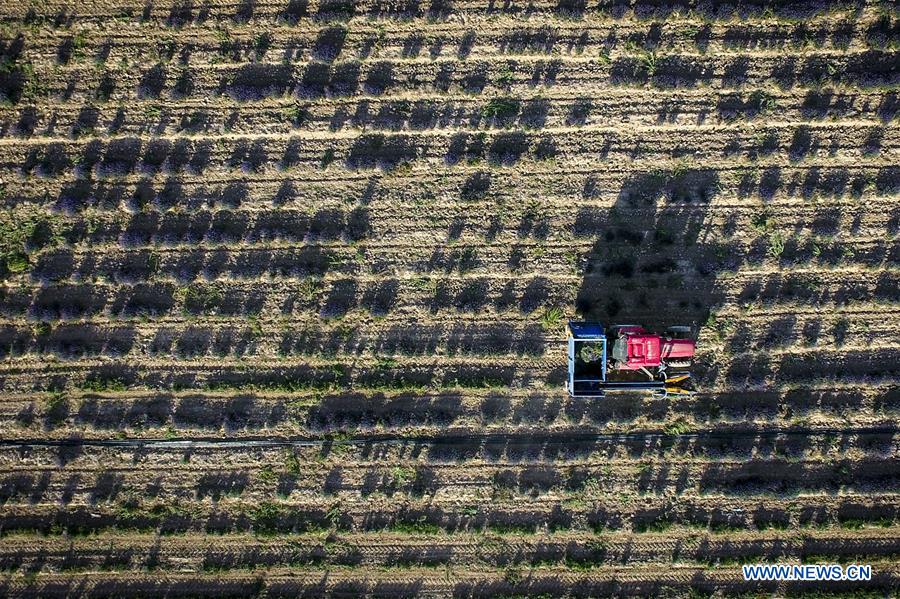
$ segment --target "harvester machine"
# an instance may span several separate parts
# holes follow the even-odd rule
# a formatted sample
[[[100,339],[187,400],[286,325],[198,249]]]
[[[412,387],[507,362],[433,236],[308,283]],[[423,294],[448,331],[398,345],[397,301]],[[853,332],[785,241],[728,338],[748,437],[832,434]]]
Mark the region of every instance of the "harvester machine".
[[[603,397],[608,391],[631,390],[649,390],[659,395],[680,394],[692,394],[691,369],[695,348],[691,327],[681,326],[671,327],[662,334],[653,333],[638,325],[617,325],[607,328],[598,322],[569,321],[567,328],[568,354],[568,368],[567,391],[574,397]]]

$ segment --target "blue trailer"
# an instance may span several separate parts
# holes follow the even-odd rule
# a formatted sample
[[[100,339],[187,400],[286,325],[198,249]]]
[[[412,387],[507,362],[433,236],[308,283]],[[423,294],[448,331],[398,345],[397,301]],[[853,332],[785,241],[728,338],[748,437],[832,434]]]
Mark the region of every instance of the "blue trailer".
[[[601,322],[569,321],[567,325],[568,367],[567,390],[572,397],[603,397],[607,391],[626,390],[649,390],[660,395],[691,393],[690,384],[690,367],[695,345],[686,335],[689,327],[673,327],[664,335],[656,335],[637,325],[617,325],[608,331]]]

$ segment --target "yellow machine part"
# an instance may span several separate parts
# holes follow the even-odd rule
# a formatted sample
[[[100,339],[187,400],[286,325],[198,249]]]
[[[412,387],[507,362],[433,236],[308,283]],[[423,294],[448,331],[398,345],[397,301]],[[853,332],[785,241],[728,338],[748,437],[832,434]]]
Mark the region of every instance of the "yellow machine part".
[[[688,390],[675,385],[684,381],[690,378],[690,374],[687,374],[665,379],[666,387],[665,385],[665,390],[667,394],[693,395],[693,391]]]
[[[664,387],[667,394],[689,395],[693,395],[695,393],[689,390],[678,387]]]

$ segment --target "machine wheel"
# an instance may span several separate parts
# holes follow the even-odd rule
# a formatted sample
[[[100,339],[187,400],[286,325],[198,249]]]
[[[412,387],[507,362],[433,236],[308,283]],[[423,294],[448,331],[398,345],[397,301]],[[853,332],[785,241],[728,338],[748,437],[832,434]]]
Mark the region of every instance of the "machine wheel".
[[[692,336],[692,327],[686,326],[671,326],[666,329],[666,336],[673,339],[690,339]]]

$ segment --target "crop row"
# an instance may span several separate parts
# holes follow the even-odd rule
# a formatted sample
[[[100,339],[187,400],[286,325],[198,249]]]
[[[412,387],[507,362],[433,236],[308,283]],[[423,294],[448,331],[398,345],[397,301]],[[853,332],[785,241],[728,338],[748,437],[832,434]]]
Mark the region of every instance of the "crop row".
[[[118,509],[110,510],[100,505],[69,505],[62,508],[32,506],[26,510],[12,506],[3,507],[3,533],[36,532],[48,535],[85,535],[108,531],[157,531],[163,534],[207,533],[226,534],[252,531],[260,535],[337,531],[382,531],[435,534],[474,531],[533,534],[540,531],[611,530],[631,530],[635,532],[657,532],[680,526],[725,533],[746,530],[839,526],[853,529],[865,526],[892,527],[897,517],[897,507],[888,496],[848,496],[837,499],[815,497],[765,504],[758,498],[744,506],[738,498],[730,498],[727,506],[721,506],[721,498],[701,500],[680,497],[676,505],[670,500],[644,498],[639,502],[645,507],[609,506],[573,509],[554,501],[530,504],[518,499],[518,508],[498,506],[489,508],[406,501],[392,507],[375,507],[371,501],[361,504],[344,504],[336,501],[312,507],[269,501],[210,506],[202,503],[173,506],[158,500],[147,501],[131,500]]]
[[[170,359],[62,362],[52,362],[36,365],[15,361],[3,368],[0,378],[6,389],[41,391],[79,387],[104,389],[128,387],[170,389],[197,387],[216,389],[328,389],[352,387],[398,391],[453,388],[550,387],[561,386],[565,375],[564,365],[546,360],[524,360],[518,357],[477,361],[445,359],[441,364],[402,364],[378,366],[353,366],[341,361],[251,360],[205,357],[202,362],[187,362],[174,371]],[[877,348],[818,348],[814,350],[739,354],[726,362],[714,362],[708,366],[701,364],[703,384],[720,385],[727,389],[747,389],[770,385],[776,378],[781,386],[817,383],[840,380],[874,383],[890,382],[896,378],[899,348],[890,344]]]
[[[87,61],[113,65],[140,56],[146,60],[177,61],[184,63],[256,62],[281,56],[285,60],[314,59],[328,61],[341,57],[371,58],[481,58],[493,55],[594,55],[619,51],[691,51],[706,53],[791,51],[803,48],[834,48],[844,50],[851,46],[888,46],[897,27],[896,19],[871,13],[848,19],[805,20],[794,24],[772,21],[696,25],[638,22],[603,23],[548,20],[525,26],[515,19],[475,19],[463,25],[420,21],[411,26],[385,28],[382,21],[359,21],[351,25],[315,23],[302,27],[266,27],[240,25],[186,28],[168,32],[162,39],[146,38],[140,25],[121,23],[116,30],[75,27],[32,39],[20,50],[16,39],[6,49],[6,56],[66,64]]]
[[[309,244],[298,247],[234,247],[246,232],[241,217],[222,210],[211,221],[203,239],[211,248],[123,250],[117,243],[111,250],[94,243],[89,251],[77,252],[65,248],[40,252],[30,269],[32,280],[48,283],[95,281],[133,285],[153,281],[185,284],[204,281],[248,280],[300,276],[333,279],[345,276],[357,276],[361,305],[371,305],[373,312],[385,314],[402,294],[415,303],[414,297],[424,291],[434,291],[442,275],[474,276],[492,272],[525,276],[539,270],[548,279],[585,273],[598,278],[630,279],[641,273],[662,282],[665,275],[694,276],[694,269],[677,265],[674,240],[651,243],[642,256],[634,245],[598,242],[599,248],[581,253],[579,244],[525,240],[512,244],[460,244],[455,248],[420,246],[403,258],[393,258],[402,247],[370,245],[352,246]],[[758,236],[754,240],[710,243],[703,246],[717,256],[695,266],[703,275],[743,267],[751,269],[774,263],[784,268],[802,268],[815,265],[830,270],[887,270],[900,264],[900,253],[896,244],[889,240],[823,239],[816,236],[793,237],[777,233]],[[371,290],[368,278],[377,272],[377,264],[392,263],[392,275],[374,285],[382,292]],[[343,231],[340,220],[330,222],[330,233],[352,236],[362,234],[350,221]],[[120,237],[132,243],[152,240],[135,227]],[[809,280],[809,291],[826,302],[814,280]],[[523,299],[522,310],[529,311],[542,303]],[[308,283],[320,291],[326,287],[325,280],[317,279]],[[693,257],[694,252],[686,249],[683,258]],[[199,311],[186,304],[189,312]]]
[[[694,399],[682,401],[658,398],[610,397],[599,403],[574,398],[562,401],[537,391],[518,393],[496,389],[486,393],[475,390],[434,392],[347,391],[310,396],[302,393],[287,395],[274,389],[268,394],[248,390],[235,395],[183,393],[176,395],[167,392],[118,398],[89,392],[16,401],[4,400],[1,421],[26,431],[36,424],[48,430],[62,430],[71,425],[98,432],[120,429],[149,432],[169,426],[185,430],[211,430],[252,431],[262,427],[295,430],[351,430],[377,426],[392,430],[407,427],[445,426],[472,423],[494,426],[513,425],[594,424],[635,422],[643,416],[650,422],[674,421],[708,423],[716,421],[738,423],[752,416],[756,422],[776,422],[780,416],[792,418],[828,414],[835,416],[850,413],[891,416],[900,408],[900,395],[896,386],[876,387],[868,391],[832,385],[820,387],[805,386],[782,391],[723,392],[713,395],[704,392]]]
[[[347,97],[361,94],[376,96],[426,90],[438,94],[480,94],[486,92],[523,92],[538,87],[570,86],[579,88],[652,86],[662,89],[689,89],[708,86],[720,88],[762,87],[771,82],[786,90],[796,87],[822,87],[829,84],[873,88],[897,84],[895,51],[869,50],[858,52],[824,52],[788,55],[705,56],[692,54],[654,54],[624,55],[613,58],[557,58],[509,57],[498,60],[400,60],[313,62],[303,65],[287,63],[249,63],[238,66],[216,65],[197,67],[160,64],[134,72],[75,66],[54,70],[37,70],[29,63],[17,62],[0,77],[0,93],[13,102],[45,102],[50,98],[77,99],[81,101],[104,101],[129,98],[147,99],[219,96],[246,101],[289,96],[300,98]]]
[[[791,559],[817,561],[830,557],[842,562],[865,557],[864,563],[895,558],[898,553],[897,541],[887,538],[864,539],[819,533],[801,541],[770,534],[751,539],[725,540],[714,536],[701,539],[677,538],[677,545],[673,540],[640,536],[623,539],[606,536],[591,538],[560,535],[559,540],[534,540],[519,536],[464,537],[437,541],[429,536],[371,536],[341,535],[325,541],[317,536],[295,543],[261,542],[251,537],[218,538],[200,537],[173,538],[160,545],[158,541],[132,536],[127,549],[118,543],[105,546],[80,539],[65,549],[46,539],[28,539],[35,545],[29,546],[18,539],[6,542],[17,552],[0,556],[0,570],[34,572],[41,571],[74,572],[96,570],[117,570],[148,565],[153,560],[159,569],[165,570],[194,563],[197,571],[216,572],[240,569],[291,567],[305,569],[318,567],[367,564],[398,568],[425,566],[481,564],[504,567],[519,565],[529,567],[564,565],[577,570],[617,563],[627,565],[657,562],[695,563],[717,565],[740,563],[753,559],[758,562]]]
[[[662,468],[670,458],[677,467],[714,467],[718,462],[735,473],[745,467],[773,480],[776,476],[762,472],[767,461],[788,471],[804,466],[851,468],[853,455],[880,460],[894,452],[892,423],[853,428],[840,433],[826,426],[805,430],[799,421],[748,424],[740,421],[699,427],[687,421],[684,409],[672,410],[677,419],[664,427],[647,420],[632,433],[596,433],[596,427],[557,420],[582,407],[577,404],[560,406],[535,394],[514,407],[509,426],[457,425],[449,432],[425,428],[431,425],[447,426],[440,413],[452,413],[463,394],[457,389],[432,400],[434,419],[417,421],[418,433],[390,430],[406,423],[401,421],[385,422],[383,430],[371,425],[331,429],[332,422],[320,422],[318,410],[305,399],[295,399],[286,405],[239,395],[213,405],[195,393],[183,397],[198,401],[195,410],[187,399],[175,408],[188,425],[269,425],[274,430],[268,445],[252,435],[242,439],[235,428],[227,439],[198,432],[187,444],[151,428],[128,442],[85,434],[81,443],[72,438],[46,442],[9,439],[3,448],[6,498],[26,499],[34,492],[42,494],[53,477],[78,474],[77,482],[93,495],[93,481],[118,480],[122,474],[147,482],[163,474],[185,489],[191,486],[177,481],[224,473],[223,455],[236,476],[268,485],[281,475],[294,486],[309,483],[318,488],[326,480],[347,481],[349,490],[369,475],[390,474],[396,488],[408,486],[422,469],[422,479],[438,477],[452,487],[479,476],[479,466],[491,471],[517,468],[531,472],[531,486],[544,475],[566,484],[558,490],[578,491],[617,475],[609,461],[632,472]],[[150,427],[165,424],[172,401],[165,396],[151,401],[135,400],[134,412],[143,411]],[[105,406],[91,396],[82,402],[71,422],[81,426]],[[387,407],[423,409],[414,396],[398,394]],[[277,421],[285,412],[294,414],[308,429],[283,429]],[[484,407],[489,425],[503,399],[501,394],[489,394]],[[886,409],[896,411],[897,391],[894,387],[874,400],[891,402]],[[554,425],[552,433],[536,434],[529,431],[534,424]],[[45,407],[67,406],[51,396]],[[824,390],[817,395],[834,398],[840,392]],[[331,398],[323,410],[334,409],[338,401]],[[419,448],[411,455],[404,439]],[[108,468],[101,473],[96,469],[101,462]],[[506,481],[516,486],[516,474]]]
[[[297,356],[375,355],[383,358],[440,354],[446,356],[538,356],[544,353],[547,340],[554,339],[557,322],[549,322],[553,314],[545,314],[546,328],[539,323],[527,324],[513,321],[505,323],[409,324],[382,321],[354,326],[341,322],[332,327],[297,326],[258,320],[252,323],[216,319],[209,322],[192,322],[188,324],[149,325],[110,322],[15,325],[0,325],[0,357],[53,354],[61,358],[138,354],[186,359],[208,355],[248,355],[277,353],[280,357]],[[887,339],[895,323],[885,317],[895,311],[887,309],[877,314],[848,311],[824,318],[814,315],[788,315],[777,317],[770,315],[721,315],[709,323],[714,327],[705,343],[714,348],[720,343],[733,353],[755,350],[832,344],[849,347],[864,345],[876,346],[880,338]]]
[[[3,117],[8,133],[21,137],[69,135],[73,138],[151,133],[158,136],[191,135],[210,135],[223,130],[235,135],[257,132],[262,124],[269,133],[288,134],[295,130],[334,131],[362,129],[391,131],[472,128],[499,128],[515,126],[526,128],[628,124],[645,126],[664,123],[686,125],[699,123],[718,124],[742,120],[759,122],[776,112],[783,121],[835,119],[871,119],[874,113],[876,123],[887,123],[894,119],[899,104],[895,94],[824,90],[811,90],[802,95],[764,90],[739,92],[710,90],[686,92],[631,90],[626,94],[612,90],[597,98],[574,96],[561,90],[535,98],[509,95],[488,99],[466,97],[439,99],[426,97],[398,100],[375,98],[309,102],[277,101],[251,104],[222,102],[214,108],[190,100],[153,103],[129,102],[127,106],[77,105],[32,106],[9,112]],[[159,111],[159,118],[147,118],[153,111]]]
[[[99,284],[49,284],[35,288],[18,286],[6,289],[1,309],[5,317],[28,315],[41,320],[74,319],[96,316],[129,317],[172,314],[233,316],[238,315],[259,315],[267,305],[277,314],[288,315],[312,312],[327,318],[340,317],[361,309],[382,316],[393,310],[402,296],[404,310],[422,307],[434,314],[442,312],[475,313],[491,310],[498,313],[525,314],[559,305],[573,297],[573,276],[501,278],[473,275],[460,277],[441,275],[423,281],[391,278],[380,281],[339,277],[317,284],[315,279],[266,279],[193,284],[182,287],[170,282],[111,285]],[[753,271],[726,278],[731,287],[726,295],[709,277],[690,273],[689,279],[703,295],[744,305],[757,303],[766,306],[802,304],[849,306],[865,303],[888,304],[898,302],[898,282],[891,269],[876,271],[856,269],[821,271],[798,270],[786,273]],[[668,298],[654,307],[662,317],[670,309],[687,311],[689,317],[705,319],[709,311],[689,308],[699,295],[683,288],[684,276],[656,274],[627,284],[625,291],[647,294],[647,298],[665,293]],[[616,317],[621,308],[621,294],[597,289],[595,285],[605,280],[627,281],[633,277],[623,272],[598,273],[587,276],[577,298],[583,312],[595,308]],[[288,260],[305,254],[286,251],[280,254],[293,273],[310,276]],[[212,279],[222,272],[204,270]],[[641,300],[637,308],[646,308]]]
[[[562,466],[479,463],[459,461],[455,464],[438,466],[401,462],[391,466],[365,464],[339,465],[304,464],[302,474],[283,469],[282,461],[295,465],[300,458],[279,455],[277,468],[267,463],[236,464],[230,469],[164,464],[157,460],[138,469],[85,470],[69,464],[62,473],[15,471],[0,478],[0,504],[42,503],[79,504],[134,503],[134,496],[143,493],[184,506],[185,502],[222,502],[225,507],[234,498],[277,495],[284,499],[321,495],[331,501],[353,502],[361,498],[492,497],[497,501],[523,496],[558,498],[577,504],[620,493],[638,493],[643,497],[665,497],[718,496],[746,500],[775,496],[840,492],[861,499],[895,487],[900,471],[891,454],[894,450],[888,434],[872,437],[881,443],[865,455],[858,446],[852,458],[835,455],[830,459],[770,456],[737,461],[720,458],[709,462],[696,458],[680,460],[674,451],[668,451],[664,462],[609,459],[603,466]],[[349,455],[336,441],[329,451]]]
[[[641,0],[603,0],[589,4],[581,0],[538,0],[528,3],[487,4],[476,0],[439,0],[399,2],[392,0],[365,0],[361,2],[348,2],[340,0],[252,0],[254,1],[197,5],[176,1],[169,1],[140,6],[125,2],[116,2],[73,10],[66,2],[53,1],[39,7],[23,6],[10,10],[9,15],[30,25],[68,27],[74,23],[102,21],[103,17],[112,19],[112,23],[125,22],[147,23],[176,30],[182,27],[227,21],[237,24],[263,22],[282,26],[303,25],[323,21],[355,21],[363,18],[389,20],[391,26],[401,26],[413,19],[426,19],[430,21],[449,21],[452,15],[459,14],[468,18],[510,16],[522,17],[553,16],[564,22],[579,20],[591,21],[666,20],[695,19],[699,23],[745,19],[774,20],[790,23],[817,18],[858,15],[865,3],[829,0],[822,2],[803,1],[785,5],[775,2],[756,1],[738,4],[711,4],[690,0],[661,4],[657,2]]]
[[[76,587],[79,593],[94,597],[142,598],[148,596],[176,596],[196,594],[199,589],[224,599],[243,599],[260,595],[275,599],[286,599],[302,596],[325,597],[369,597],[383,599],[450,596],[462,599],[488,599],[499,596],[568,596],[582,598],[602,596],[634,597],[721,592],[736,594],[788,592],[799,599],[814,599],[822,595],[811,582],[749,582],[735,576],[734,568],[711,568],[686,565],[679,568],[654,564],[647,567],[599,567],[586,572],[583,568],[535,567],[525,572],[519,567],[508,567],[503,573],[465,570],[440,572],[428,566],[360,573],[339,568],[318,569],[311,567],[299,573],[291,569],[276,570],[268,573],[241,572],[205,573],[187,572],[169,573],[163,578],[156,573],[112,572],[85,577],[81,574],[29,575],[0,584],[0,589],[14,597],[40,596],[55,599],[66,599]],[[870,582],[833,581],[828,586],[833,592],[868,597],[879,597],[895,588],[898,574],[888,563],[877,562]]]
[[[25,177],[58,178],[72,173],[84,176],[92,173],[105,180],[131,175],[197,175],[227,172],[251,174],[272,170],[282,171],[298,167],[322,167],[337,161],[349,169],[392,168],[419,160],[441,161],[450,166],[464,160],[474,164],[480,161],[509,166],[525,158],[540,161],[571,159],[580,155],[594,155],[610,160],[619,157],[684,161],[689,175],[693,160],[752,157],[752,167],[778,170],[804,160],[813,160],[825,150],[836,159],[854,157],[867,162],[859,166],[878,169],[874,179],[863,179],[861,190],[873,182],[882,193],[897,190],[897,168],[879,163],[878,154],[891,152],[898,142],[890,130],[875,129],[868,131],[847,125],[834,124],[825,126],[800,125],[782,132],[775,128],[762,131],[728,127],[654,128],[639,132],[620,132],[603,129],[559,129],[540,132],[494,131],[447,133],[367,133],[354,136],[313,137],[293,136],[226,138],[211,140],[123,137],[106,141],[70,142],[12,142],[3,146],[2,161],[10,169],[19,169]],[[844,180],[831,181],[832,195],[845,194],[850,183],[846,164],[831,170]],[[170,177],[168,195],[178,200],[181,182]],[[235,183],[218,192],[235,195],[239,203],[242,183]],[[708,199],[716,190],[696,189],[697,199]],[[697,148],[687,153],[686,146]],[[716,181],[706,181],[708,187]]]
[[[389,225],[378,229],[379,235],[399,235],[413,228],[429,230],[443,238],[450,234],[449,225],[460,216],[459,210],[478,211],[479,220],[490,224],[483,235],[489,240],[501,232],[508,218],[518,216],[517,235],[538,237],[542,227],[547,237],[561,226],[570,231],[574,214],[574,235],[581,237],[595,236],[605,224],[635,230],[644,221],[627,222],[630,212],[654,219],[668,216],[698,219],[708,212],[727,235],[735,234],[739,217],[760,216],[749,223],[751,229],[765,229],[781,222],[773,207],[766,208],[744,201],[758,196],[766,202],[779,201],[778,212],[784,212],[784,222],[802,224],[816,232],[836,234],[841,216],[849,219],[853,232],[870,220],[886,222],[886,233],[896,234],[898,219],[889,199],[900,190],[899,169],[878,164],[849,166],[814,160],[809,164],[752,163],[725,165],[716,170],[697,167],[693,161],[684,160],[662,167],[659,161],[648,161],[645,172],[633,173],[610,167],[599,173],[574,163],[550,183],[549,163],[529,163],[528,171],[489,168],[483,164],[454,172],[454,165],[428,167],[438,179],[422,179],[420,167],[390,173],[338,170],[259,174],[246,172],[236,177],[207,175],[202,181],[195,175],[157,177],[130,175],[99,181],[40,177],[8,182],[8,204],[19,207],[15,215],[23,221],[53,227],[53,214],[35,214],[31,204],[68,212],[91,210],[95,213],[52,231],[64,240],[70,228],[74,234],[73,242],[117,225],[120,218],[131,218],[139,234],[150,238],[161,226],[188,227],[194,217],[177,211],[195,212],[200,225],[217,210],[260,210],[259,225],[265,225],[265,210],[298,210],[285,218],[286,227],[328,215],[328,210],[348,211],[347,204],[358,201],[361,217],[377,206],[378,222],[387,221]],[[430,211],[422,219],[397,223],[410,209]],[[816,206],[800,206],[784,201],[795,198],[821,201]],[[46,239],[30,238],[31,245],[42,248],[54,236],[45,234]],[[124,209],[146,212],[128,217],[107,214]],[[551,218],[562,221],[556,228],[541,224]],[[597,203],[615,198],[615,210]],[[299,186],[292,179],[302,175],[308,183]],[[250,216],[237,213],[228,218],[247,220]],[[856,200],[869,199],[864,211]],[[157,214],[161,209],[174,212],[163,217]],[[653,205],[660,203],[663,209],[658,216]]]

